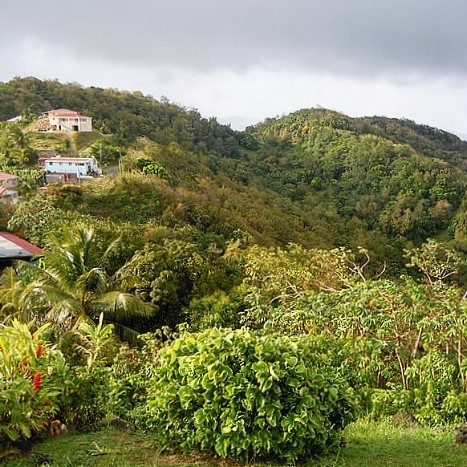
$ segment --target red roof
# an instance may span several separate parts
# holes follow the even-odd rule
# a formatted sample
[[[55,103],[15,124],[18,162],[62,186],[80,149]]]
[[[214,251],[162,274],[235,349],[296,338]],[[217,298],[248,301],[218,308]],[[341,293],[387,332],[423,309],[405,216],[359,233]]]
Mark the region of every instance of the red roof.
[[[16,176],[11,174],[0,172],[0,180],[4,180],[13,179],[19,178]]]
[[[4,232],[0,232],[0,236],[13,243],[19,247],[32,255],[42,254],[42,249],[36,246],[17,236],[10,233]]]
[[[84,118],[88,118],[88,117],[75,111],[67,109],[56,109],[46,112],[45,113],[49,116],[63,117]]]

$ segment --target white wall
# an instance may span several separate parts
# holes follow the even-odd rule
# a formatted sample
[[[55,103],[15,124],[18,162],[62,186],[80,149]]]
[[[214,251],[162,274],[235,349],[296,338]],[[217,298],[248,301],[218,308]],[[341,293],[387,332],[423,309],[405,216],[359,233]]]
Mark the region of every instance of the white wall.
[[[87,175],[91,169],[93,165],[91,161],[85,159],[84,158],[82,162],[61,160],[58,158],[55,160],[46,160],[45,163],[44,169],[49,172],[54,173],[69,173],[74,174]]]
[[[83,132],[88,132],[92,131],[92,118],[90,117],[81,118],[67,117],[61,117],[50,117],[49,120],[50,125],[57,127],[57,130],[69,131],[73,131],[73,126],[78,126],[78,131]]]

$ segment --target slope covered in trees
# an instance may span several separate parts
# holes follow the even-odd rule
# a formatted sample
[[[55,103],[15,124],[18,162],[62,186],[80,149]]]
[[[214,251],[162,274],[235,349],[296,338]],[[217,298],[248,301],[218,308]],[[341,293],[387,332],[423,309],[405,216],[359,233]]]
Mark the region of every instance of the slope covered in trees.
[[[20,205],[4,207],[0,220],[4,226],[44,247],[43,258],[35,264],[20,263],[3,271],[0,280],[0,375],[0,436],[1,445],[59,432],[63,423],[76,430],[93,429],[105,418],[119,417],[151,436],[158,447],[203,450],[241,459],[272,459],[292,462],[318,456],[340,445],[342,429],[356,417],[390,415],[400,411],[422,424],[462,423],[467,415],[467,361],[466,282],[467,220],[465,143],[444,132],[409,122],[378,118],[355,119],[324,109],[303,110],[236,132],[191,110],[146,96],[27,78],[0,85],[0,107],[3,119],[21,113],[24,121],[0,126],[0,166],[30,182]],[[38,155],[46,151],[78,155],[95,154],[109,173],[90,182],[49,186],[45,194],[35,195],[34,187],[41,179],[35,168]],[[34,132],[34,115],[53,107],[70,107],[93,116],[97,130],[83,136]],[[140,347],[123,344],[141,338]]]
[[[339,113],[322,109],[302,110],[280,118],[270,119],[240,132],[201,117],[197,111],[140,94],[27,78],[18,78],[0,85],[0,118],[38,113],[56,107],[70,107],[90,115],[100,135],[86,151],[100,156],[104,163],[116,163],[118,158],[126,173],[97,185],[83,185],[72,193],[59,187],[48,203],[70,212],[111,218],[119,222],[156,222],[169,227],[185,225],[229,239],[241,232],[266,245],[284,245],[292,241],[308,247],[331,248],[341,246],[367,248],[375,262],[401,265],[403,249],[432,237],[453,242],[459,250],[467,251],[465,189],[466,185],[467,143],[446,132],[408,121],[376,117],[354,119]]]
[[[161,102],[139,92],[123,92],[112,89],[105,89],[93,87],[86,88],[76,83],[62,84],[57,81],[42,81],[32,77],[28,78],[17,78],[0,85],[0,121],[23,114],[36,114],[57,108],[68,108],[77,110],[92,117],[94,127],[101,132],[116,134],[123,142],[130,142],[141,136],[146,136],[157,142],[166,143],[175,141],[185,148],[200,151],[220,151],[234,154],[238,146],[235,133],[228,127],[220,125],[213,119],[202,119],[197,111],[184,108],[178,105],[170,103],[164,98]]]

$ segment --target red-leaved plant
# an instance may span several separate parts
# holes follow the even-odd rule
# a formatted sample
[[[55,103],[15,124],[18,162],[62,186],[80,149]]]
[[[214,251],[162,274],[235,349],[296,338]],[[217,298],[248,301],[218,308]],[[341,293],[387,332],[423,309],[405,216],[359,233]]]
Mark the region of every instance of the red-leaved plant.
[[[61,424],[57,418],[64,377],[67,367],[60,352],[51,347],[40,339],[47,326],[43,326],[35,332],[31,332],[31,326],[14,320],[10,325],[0,325],[0,442],[9,439],[14,441],[22,437],[29,438],[47,432],[55,433]]]

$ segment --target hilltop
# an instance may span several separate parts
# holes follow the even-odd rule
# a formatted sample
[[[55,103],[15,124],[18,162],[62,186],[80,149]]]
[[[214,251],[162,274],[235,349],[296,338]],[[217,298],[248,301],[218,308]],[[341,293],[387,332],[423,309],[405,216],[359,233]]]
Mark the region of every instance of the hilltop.
[[[304,109],[280,118],[267,119],[239,133],[213,119],[205,119],[195,110],[141,94],[26,78],[0,84],[0,120],[24,113],[34,115],[58,107],[72,108],[93,117],[94,132],[81,143],[82,135],[73,135],[75,144],[67,144],[60,135],[30,133],[30,144],[39,151],[48,139],[54,148],[85,154],[99,154],[104,164],[111,165],[120,160],[125,173],[97,184],[79,186],[79,196],[66,195],[67,208],[84,215],[90,214],[124,222],[155,222],[170,228],[186,226],[227,239],[238,234],[251,236],[254,241],[267,245],[284,245],[292,241],[308,247],[328,248],[364,246],[378,262],[401,264],[403,249],[432,237],[453,242],[460,250],[467,250],[466,228],[467,210],[465,191],[467,180],[467,143],[444,131],[408,121],[378,117],[353,118],[327,109]],[[63,189],[58,187],[54,203],[63,208]]]

